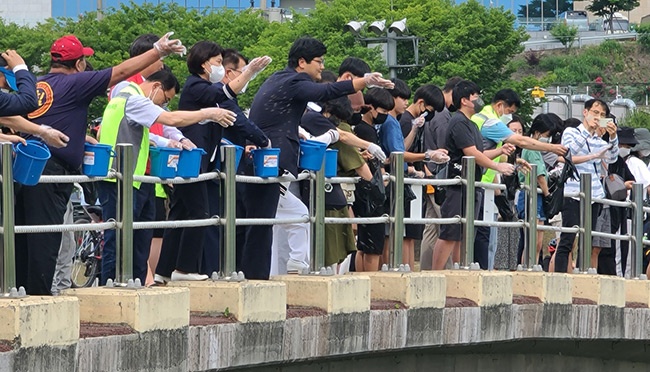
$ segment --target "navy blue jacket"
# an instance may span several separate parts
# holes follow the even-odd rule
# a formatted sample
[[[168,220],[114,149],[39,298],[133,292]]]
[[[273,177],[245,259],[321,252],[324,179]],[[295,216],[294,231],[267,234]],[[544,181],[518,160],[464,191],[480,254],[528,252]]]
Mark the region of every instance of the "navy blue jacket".
[[[17,88],[18,86],[18,94],[12,94],[0,92],[0,116],[4,116],[25,115],[37,109],[38,108],[38,104],[36,92],[36,79],[28,70],[20,70],[15,73]]]
[[[225,102],[234,97],[235,95],[229,88],[221,83],[214,84],[194,74],[188,77],[182,91],[179,102],[179,110],[195,111],[204,108],[220,106]],[[209,161],[215,149],[219,144],[223,135],[223,127],[217,123],[211,122],[203,125],[195,124],[181,128],[180,129],[184,136],[190,139],[197,147],[205,150],[207,154],[202,157],[200,172],[203,173],[214,169],[214,164],[211,165]]]
[[[233,126],[228,128],[224,132],[224,137],[234,144],[242,147],[246,145],[247,141],[254,144],[259,147],[266,147],[269,141],[267,137],[261,129],[246,117],[246,116],[239,106],[236,98],[234,99],[225,101],[220,104],[220,107],[234,112],[237,116]]]
[[[262,84],[253,101],[249,117],[270,138],[273,148],[280,148],[279,167],[297,176],[298,168],[299,140],[298,127],[308,102],[312,101],[317,102],[325,101],[350,94],[355,92],[353,85],[350,80],[333,83],[315,83],[307,73],[297,73],[294,69],[288,67],[285,69],[277,72],[272,75]]]

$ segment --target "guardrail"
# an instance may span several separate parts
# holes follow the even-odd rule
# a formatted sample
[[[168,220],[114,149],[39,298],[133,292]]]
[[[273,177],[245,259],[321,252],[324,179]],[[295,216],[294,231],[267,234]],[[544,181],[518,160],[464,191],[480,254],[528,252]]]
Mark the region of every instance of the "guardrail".
[[[462,224],[464,233],[460,266],[469,268],[474,256],[474,226],[489,226],[513,228],[523,228],[527,235],[523,260],[524,267],[532,269],[536,261],[537,230],[578,233],[581,255],[580,272],[588,272],[591,254],[591,236],[630,241],[632,256],[632,277],[642,276],[642,257],[643,243],[650,246],[650,242],[643,242],[643,212],[650,213],[650,207],[643,208],[643,185],[634,183],[630,200],[622,202],[591,198],[591,174],[581,174],[581,190],[573,196],[580,198],[581,225],[572,227],[537,226],[537,181],[535,176],[528,176],[523,191],[527,193],[526,202],[526,218],[520,221],[506,222],[475,221],[475,205],[474,192],[476,187],[503,189],[503,185],[498,185],[475,182],[475,158],[466,156],[462,160],[462,177],[453,179],[405,179],[403,171],[404,153],[392,153],[390,157],[392,173],[386,179],[392,189],[389,214],[379,217],[325,218],[325,183],[357,183],[359,178],[341,177],[325,178],[324,170],[300,174],[297,180],[309,180],[311,187],[309,217],[289,219],[248,219],[236,218],[236,182],[263,183],[276,183],[290,181],[287,177],[264,178],[235,175],[235,147],[225,146],[225,172],[209,172],[190,179],[162,179],[150,176],[133,176],[134,166],[134,152],[132,144],[117,144],[116,169],[111,171],[107,177],[67,176],[42,176],[38,182],[90,182],[112,178],[118,181],[118,200],[116,220],[90,224],[15,226],[13,205],[14,193],[13,182],[2,182],[2,235],[0,289],[9,292],[10,288],[15,287],[15,234],[22,233],[75,231],[116,229],[116,282],[125,283],[132,278],[133,229],[171,228],[220,225],[224,227],[224,243],[222,251],[221,274],[227,274],[236,270],[236,226],[309,222],[311,226],[311,267],[313,271],[324,265],[325,224],[358,223],[371,224],[388,223],[390,227],[389,239],[392,243],[391,265],[396,268],[401,262],[404,224]],[[214,216],[205,219],[177,221],[133,222],[133,181],[174,184],[197,182],[221,178],[224,188],[224,217]],[[449,218],[413,218],[404,216],[404,184],[442,186],[460,185],[463,189],[465,207],[462,215]],[[591,202],[632,209],[632,230],[626,235],[591,232]],[[2,142],[2,180],[12,180],[12,162],[5,159],[13,159],[12,144]],[[536,168],[534,164],[531,174],[536,174]]]
[[[574,40],[574,46],[581,48],[586,45],[598,44],[603,41],[608,40],[637,40],[638,36],[637,32],[629,32],[625,33],[606,34],[595,36],[577,36]],[[540,39],[526,41],[521,43],[525,50],[534,49],[534,50],[557,49],[565,48],[562,43],[549,34],[547,39],[539,40]]]

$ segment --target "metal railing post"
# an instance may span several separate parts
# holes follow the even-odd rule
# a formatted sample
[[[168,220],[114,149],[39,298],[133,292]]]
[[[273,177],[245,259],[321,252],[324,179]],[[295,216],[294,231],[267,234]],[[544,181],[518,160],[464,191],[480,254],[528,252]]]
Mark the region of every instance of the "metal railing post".
[[[527,176],[528,180],[527,185],[529,189],[527,201],[527,209],[528,213],[527,218],[528,225],[527,256],[525,264],[527,268],[531,268],[537,264],[537,205],[538,201],[537,186],[537,165],[531,163],[531,170]]]
[[[224,215],[225,219],[224,234],[224,251],[222,255],[223,259],[221,262],[221,271],[222,275],[228,275],[236,270],[236,179],[236,148],[233,146],[224,146],[225,154],[225,162],[224,199]]]
[[[13,151],[11,143],[2,143],[2,204],[2,224],[3,228],[2,251],[0,255],[2,272],[0,276],[0,292],[9,292],[10,288],[16,287],[15,270],[15,230],[14,199],[13,168]]]
[[[643,260],[643,214],[644,216],[643,207],[643,184],[635,183],[632,188],[631,195],[631,199],[633,203],[633,214],[631,220],[631,234],[633,238],[630,241],[631,251],[631,261],[632,277],[636,278],[643,274],[642,270]]]
[[[579,233],[579,246],[581,262],[579,268],[580,272],[586,272],[590,267],[592,247],[592,181],[592,173],[582,173],[580,176],[580,224],[581,230]]]
[[[464,188],[464,204],[465,202],[464,216],[465,222],[463,228],[463,237],[461,253],[461,266],[468,267],[474,260],[474,251],[475,229],[474,225],[475,217],[475,184],[476,180],[475,167],[475,157],[465,156],[462,160],[462,174],[461,176],[464,181],[463,190]]]
[[[314,272],[325,266],[324,248],[325,244],[325,194],[324,157],[323,164],[320,171],[312,172],[313,177],[312,198],[311,204],[312,222],[310,233],[312,242],[311,267]]]
[[[394,152],[390,154],[391,168],[391,178],[395,181],[390,184],[392,190],[390,203],[392,215],[390,226],[389,241],[392,242],[393,249],[393,253],[391,257],[391,266],[394,268],[399,266],[402,261],[403,240],[404,232],[404,186],[404,153],[400,152]]]
[[[134,149],[132,144],[124,143],[120,143],[116,145],[117,153],[116,161],[117,165],[117,170],[122,177],[118,179],[117,186],[117,197],[118,195],[116,210],[117,221],[116,234],[116,281],[119,283],[124,283],[133,278],[133,207],[134,203],[133,186],[133,176],[135,164]]]

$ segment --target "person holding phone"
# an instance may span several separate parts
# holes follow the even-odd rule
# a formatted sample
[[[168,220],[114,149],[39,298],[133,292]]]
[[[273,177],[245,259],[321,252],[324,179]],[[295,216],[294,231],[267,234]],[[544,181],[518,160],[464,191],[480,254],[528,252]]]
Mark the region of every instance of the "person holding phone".
[[[572,160],[579,173],[592,173],[592,198],[605,198],[605,190],[600,180],[603,173],[602,163],[611,164],[618,160],[619,152],[616,124],[610,118],[604,130],[608,136],[607,141],[598,132],[601,119],[605,119],[608,111],[608,105],[600,99],[592,99],[585,102],[583,113],[583,122],[576,128],[566,128],[562,136],[562,144],[568,148],[572,156]],[[562,233],[555,258],[555,272],[567,272],[569,254],[572,250],[576,233]],[[563,227],[570,227],[580,224],[580,202],[578,197],[565,197],[562,211]],[[565,194],[574,194],[580,190],[580,184],[579,180],[568,179],[564,190]],[[596,227],[602,204],[594,203],[592,207],[592,226]]]
[[[14,50],[9,49],[0,54],[0,75],[4,81],[3,85],[17,92],[17,94],[11,94],[0,91],[0,116],[24,115],[34,110],[38,107],[38,103],[36,93],[36,78],[29,71],[22,57]]]

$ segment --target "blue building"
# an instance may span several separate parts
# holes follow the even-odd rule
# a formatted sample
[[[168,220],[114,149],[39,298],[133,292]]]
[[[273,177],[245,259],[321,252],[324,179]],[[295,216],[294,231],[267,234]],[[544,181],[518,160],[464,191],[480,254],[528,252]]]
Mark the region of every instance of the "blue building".
[[[133,0],[133,2],[140,5],[146,2],[155,4],[166,3],[176,3],[190,9],[202,10],[219,9],[228,8],[238,10],[245,9],[251,7],[251,0]],[[75,17],[83,13],[97,10],[98,2],[93,0],[51,0],[52,6],[52,17]],[[112,7],[118,8],[122,4],[129,4],[132,0],[102,0],[102,5],[104,9]],[[254,7],[260,7],[261,0],[253,0]],[[267,6],[271,7],[271,1],[267,0]],[[279,7],[279,1],[274,1],[275,5]]]

